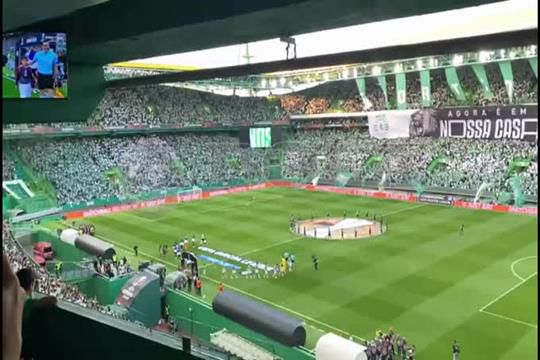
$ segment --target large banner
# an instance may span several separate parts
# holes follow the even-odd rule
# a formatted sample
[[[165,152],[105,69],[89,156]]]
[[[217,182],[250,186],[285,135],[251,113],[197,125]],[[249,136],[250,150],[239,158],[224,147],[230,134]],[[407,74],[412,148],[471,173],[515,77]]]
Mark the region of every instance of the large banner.
[[[376,77],[379,85],[384,95],[385,103],[385,108],[388,108],[388,95],[387,86],[386,77],[385,75],[381,75]]]
[[[421,86],[422,102],[422,106],[425,107],[431,107],[432,105],[431,89],[430,80],[431,82],[430,75],[430,70],[428,69],[429,70],[424,70],[420,71],[420,82]]]
[[[365,78],[357,78],[356,81],[357,86],[359,93],[360,96],[364,105],[364,109],[367,110],[371,109],[373,106],[371,102],[369,100],[366,95],[366,89]]]
[[[486,73],[485,68],[483,64],[473,64],[472,67],[473,71],[475,74],[481,86],[483,93],[484,97],[488,99],[492,99],[494,96],[490,88],[488,77]]]
[[[519,140],[532,142],[538,139],[537,112],[537,105],[529,106],[479,107],[465,107],[434,110],[430,109],[414,111],[386,111],[370,113],[368,117],[369,132],[371,137],[380,139],[387,138],[410,137],[447,137],[471,139],[498,139]]]
[[[368,113],[368,121],[369,133],[371,137],[379,139],[392,138],[409,137],[409,132],[411,115],[415,113],[415,110],[398,110],[394,111],[379,111]]]
[[[449,67],[445,68],[445,73],[448,84],[451,90],[455,96],[457,100],[461,101],[465,101],[465,94],[463,89],[461,86],[457,71],[455,67]]]
[[[474,107],[447,109],[441,109],[435,113],[434,128],[438,126],[438,131],[435,132],[435,136],[442,137],[450,137],[472,139],[507,139],[528,141],[532,142],[538,139],[537,112],[537,106],[508,106],[506,107]]]
[[[395,76],[396,87],[397,107],[398,110],[403,110],[407,109],[406,86],[406,77],[405,73],[397,73]]]
[[[514,86],[514,80],[511,62],[509,61],[500,61],[502,62],[498,62],[499,67],[503,78],[509,99],[509,100],[511,104],[513,100]]]

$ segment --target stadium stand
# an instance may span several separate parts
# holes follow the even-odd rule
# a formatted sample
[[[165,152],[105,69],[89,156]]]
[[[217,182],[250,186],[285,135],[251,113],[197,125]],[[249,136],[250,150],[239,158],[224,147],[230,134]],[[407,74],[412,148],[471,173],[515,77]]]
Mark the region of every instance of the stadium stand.
[[[233,180],[238,178],[255,179],[262,179],[264,150],[241,149],[237,137],[222,135],[209,136],[189,134],[180,136],[167,136],[67,139],[58,141],[36,142],[18,142],[14,148],[27,160],[38,174],[50,180],[58,193],[58,199],[62,204],[140,192],[177,186],[191,186],[197,184],[207,184]],[[120,168],[128,187],[117,186],[107,180],[106,172]]]
[[[256,122],[270,122],[281,116],[279,107],[271,101],[264,98],[228,97],[205,92],[167,86],[151,86],[139,88],[111,90],[106,92],[106,96],[92,115],[88,122],[91,125],[109,126],[132,125],[150,125],[181,124],[185,127],[199,125],[208,121],[226,125],[238,124],[245,121]]]
[[[263,181],[265,172],[265,149],[241,149],[237,137],[225,135],[183,135],[68,139],[51,141],[23,141],[15,143],[14,150],[30,163],[36,173],[50,180],[57,191],[59,203],[63,204],[137,193],[158,189],[209,184],[240,179]],[[420,138],[379,140],[370,138],[364,130],[300,130],[292,134],[284,144],[282,171],[284,177],[310,180],[318,175],[328,179],[335,179],[339,172],[352,172],[352,179],[362,183],[379,180],[382,174],[386,174],[386,183],[400,185],[418,183],[428,186],[476,191],[483,183],[489,183],[488,191],[496,192],[509,189],[511,175],[507,170],[514,158],[528,158],[534,161],[525,171],[519,174],[524,192],[528,195],[537,195],[537,143],[505,140],[495,141]],[[433,173],[426,172],[429,166],[437,156],[447,156],[446,166]],[[368,158],[373,155],[381,155],[384,159],[376,171],[365,166]],[[121,184],[109,181],[106,174],[113,169],[120,169],[121,176],[127,181]],[[3,168],[9,168],[9,162],[4,155]],[[325,161],[317,163],[316,156],[324,156]]]
[[[5,128],[59,127],[64,126],[78,127],[150,126],[181,127],[200,126],[206,122],[230,126],[248,123],[269,123],[286,115],[317,114],[329,112],[354,112],[396,109],[395,81],[392,76],[387,76],[388,90],[388,104],[385,105],[384,95],[375,78],[366,78],[366,95],[370,103],[368,107],[363,103],[354,80],[347,80],[325,83],[312,88],[287,95],[268,98],[253,98],[217,95],[212,93],[168,86],[150,86],[127,89],[111,89],[106,91],[105,96],[86,123],[60,123],[4,125]],[[458,101],[450,90],[443,69],[431,70],[431,88],[433,107],[506,105],[510,103],[503,79],[496,63],[484,64],[494,98],[486,99],[479,82],[470,66],[459,67],[457,71],[466,97],[466,101]],[[526,60],[515,60],[512,64],[514,75],[514,95],[513,104],[537,103],[537,80]],[[410,109],[421,108],[421,97],[419,72],[409,72],[407,76],[407,104]],[[137,69],[114,69],[130,76],[147,74]]]
[[[251,123],[270,122],[285,115],[316,114],[328,112],[353,112],[392,109],[396,106],[394,81],[390,75],[388,79],[388,106],[385,106],[384,95],[375,78],[366,78],[366,94],[372,106],[366,106],[358,95],[358,90],[353,79],[327,83],[302,91],[269,99],[232,96],[223,96],[205,92],[168,86],[151,86],[128,89],[108,90],[104,98],[85,126],[199,126],[207,121],[225,125],[238,125],[247,122]],[[458,69],[458,74],[467,99],[461,102],[457,100],[449,88],[443,70],[431,70],[432,99],[434,108],[465,105],[470,106],[505,105],[510,103],[504,83],[497,64],[484,64],[494,97],[487,100],[471,67],[465,66]],[[535,103],[537,96],[537,81],[529,66],[525,60],[517,60],[512,63],[515,77],[513,104]],[[407,73],[407,107],[413,109],[421,108],[421,98],[419,76],[418,72]],[[132,69],[114,69],[135,77],[142,70]],[[23,124],[16,127],[32,127],[45,125]],[[62,126],[59,122],[46,125],[52,127]],[[82,124],[67,124],[62,124],[79,126]]]
[[[367,107],[358,96],[358,91],[354,80],[349,80],[323,84],[313,88],[293,94],[280,97],[282,107],[289,114],[315,114],[327,112],[345,112],[382,110],[396,107],[395,83],[391,77],[387,77],[389,107],[385,106],[384,95],[375,78],[366,78],[366,94],[373,107]],[[443,70],[431,70],[432,99],[434,108],[463,105],[475,106],[502,105],[510,103],[504,83],[497,64],[485,64],[488,78],[495,98],[489,99],[485,98],[479,83],[470,66],[465,66],[458,69],[458,74],[466,96],[466,102],[459,102],[449,89]],[[515,74],[514,97],[514,104],[532,103],[536,102],[537,92],[537,80],[526,61],[522,60],[517,60],[512,63]],[[421,97],[419,72],[411,72],[406,75],[407,83],[407,100],[408,108],[413,109],[421,108]]]
[[[363,181],[368,180],[378,180],[383,172],[386,173],[388,184],[410,184],[415,181],[431,186],[475,190],[484,182],[491,183],[490,190],[495,192],[501,187],[508,187],[509,175],[507,171],[512,159],[518,157],[536,158],[537,144],[515,141],[497,141],[430,139],[423,138],[378,140],[369,138],[366,133],[357,130],[347,131],[310,130],[297,132],[288,143],[283,169],[285,177],[299,178],[314,177],[318,175],[334,180],[340,171],[353,172],[353,178]],[[537,165],[533,165],[522,175],[525,192],[531,195],[537,194]],[[446,168],[429,175],[426,170],[433,159],[441,155],[449,155],[450,160]],[[363,166],[371,155],[383,155],[384,160],[376,174]],[[325,161],[317,165],[316,156],[325,156]]]
[[[13,163],[11,159],[4,153],[3,154],[2,165],[3,169],[2,173],[3,181],[11,180],[15,179],[15,172]]]
[[[21,247],[15,239],[8,221],[3,221],[2,234],[2,249],[9,259],[12,269],[16,272],[23,268],[31,268],[37,276],[37,286],[36,291],[42,294],[55,296],[56,298],[87,308],[94,309],[102,313],[113,316],[113,314],[110,309],[99,304],[96,299],[90,299],[75,286],[66,283],[62,280],[47,272],[46,268],[38,266]]]

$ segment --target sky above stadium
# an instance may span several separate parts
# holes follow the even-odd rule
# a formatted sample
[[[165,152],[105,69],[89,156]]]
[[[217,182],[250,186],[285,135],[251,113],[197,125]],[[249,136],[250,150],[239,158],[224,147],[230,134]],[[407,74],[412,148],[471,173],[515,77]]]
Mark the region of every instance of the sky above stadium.
[[[538,6],[536,0],[510,0],[474,7],[418,16],[409,17],[297,35],[293,35],[296,42],[297,57],[299,58],[361,50],[383,47],[474,36],[526,29],[537,28],[538,14]],[[190,70],[216,68],[246,64],[249,58],[249,63],[257,63],[281,60],[285,60],[286,56],[285,43],[280,42],[279,38],[267,40],[157,57],[136,60],[117,64],[122,66],[137,67],[174,68],[180,70]]]

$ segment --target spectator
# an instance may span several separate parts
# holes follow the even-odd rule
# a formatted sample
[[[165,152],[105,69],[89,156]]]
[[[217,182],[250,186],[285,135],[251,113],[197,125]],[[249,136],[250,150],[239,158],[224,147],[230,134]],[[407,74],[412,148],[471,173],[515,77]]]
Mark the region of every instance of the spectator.
[[[3,282],[2,318],[3,326],[3,345],[2,347],[3,359],[12,360],[16,360],[20,359],[22,344],[22,317],[24,302],[24,291],[10,266],[9,260],[5,252],[3,255],[3,268],[2,272]]]

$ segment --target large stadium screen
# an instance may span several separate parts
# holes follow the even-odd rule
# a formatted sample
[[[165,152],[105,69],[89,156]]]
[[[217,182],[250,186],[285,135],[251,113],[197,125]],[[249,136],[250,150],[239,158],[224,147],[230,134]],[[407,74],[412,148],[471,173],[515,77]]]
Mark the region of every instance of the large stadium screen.
[[[52,99],[66,99],[68,92],[68,70],[66,33],[10,33],[3,35],[3,98],[12,99],[35,99],[39,98]]]
[[[250,148],[266,148],[272,146],[271,128],[250,128],[249,137],[250,135]]]

